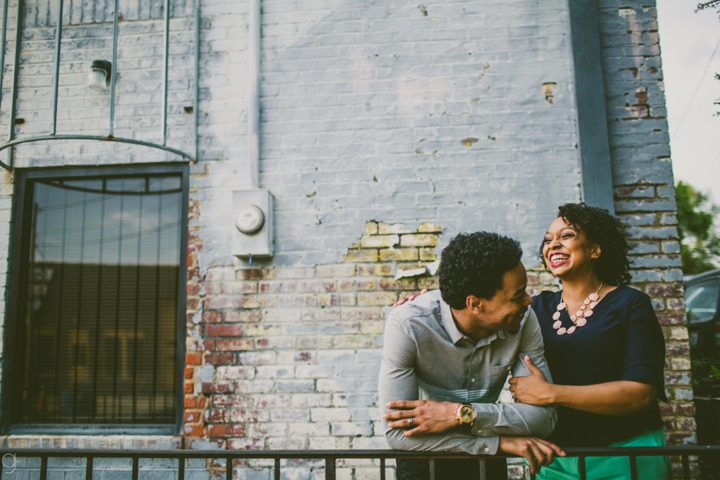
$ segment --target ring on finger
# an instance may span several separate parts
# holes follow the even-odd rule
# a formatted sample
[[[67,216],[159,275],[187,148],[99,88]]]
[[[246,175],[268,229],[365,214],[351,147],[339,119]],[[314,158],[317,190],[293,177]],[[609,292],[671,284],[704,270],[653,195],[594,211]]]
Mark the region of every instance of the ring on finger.
[[[413,418],[409,418],[408,421],[408,426],[412,426],[413,424]]]

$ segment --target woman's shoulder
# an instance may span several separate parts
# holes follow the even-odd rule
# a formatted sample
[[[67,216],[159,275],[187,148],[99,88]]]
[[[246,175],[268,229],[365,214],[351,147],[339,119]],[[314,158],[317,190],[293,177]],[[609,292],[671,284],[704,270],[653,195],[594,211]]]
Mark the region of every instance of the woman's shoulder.
[[[642,291],[633,287],[625,285],[620,285],[614,290],[608,293],[608,295],[612,295],[615,299],[623,302],[636,303],[650,303],[651,301],[649,295]]]
[[[545,290],[532,297],[532,308],[537,312],[541,309],[546,310],[550,308],[552,303],[559,299],[559,292],[555,291],[551,291]],[[554,310],[554,307],[551,308]]]

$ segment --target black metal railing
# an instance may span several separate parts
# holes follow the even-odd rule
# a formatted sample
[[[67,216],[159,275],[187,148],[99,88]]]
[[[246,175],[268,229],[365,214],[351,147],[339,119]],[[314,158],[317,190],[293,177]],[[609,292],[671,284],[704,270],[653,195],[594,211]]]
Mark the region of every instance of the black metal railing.
[[[169,459],[177,461],[177,480],[185,480],[185,469],[186,461],[196,459],[225,461],[225,480],[233,480],[233,461],[264,459],[274,461],[273,471],[275,480],[281,479],[282,460],[317,460],[324,461],[325,480],[332,480],[336,478],[337,460],[366,459],[379,460],[379,479],[386,480],[386,461],[390,459],[428,459],[430,463],[431,479],[434,468],[434,461],[440,459],[478,459],[482,473],[485,459],[511,456],[501,454],[494,456],[475,456],[463,453],[447,452],[408,452],[393,450],[293,450],[223,451],[175,450],[58,450],[49,449],[0,449],[0,479],[11,479],[9,468],[15,470],[18,458],[33,458],[40,459],[39,480],[48,480],[48,459],[53,458],[86,458],[85,471],[85,480],[93,480],[95,459],[132,459],[131,476],[132,480],[140,480],[140,459]],[[682,464],[682,479],[691,480],[691,464],[698,457],[716,460],[720,459],[720,446],[677,446],[673,447],[641,447],[569,448],[565,450],[569,457],[578,457],[579,461],[580,478],[586,480],[585,458],[598,456],[629,457],[631,479],[638,479],[637,457],[657,456],[680,457]]]

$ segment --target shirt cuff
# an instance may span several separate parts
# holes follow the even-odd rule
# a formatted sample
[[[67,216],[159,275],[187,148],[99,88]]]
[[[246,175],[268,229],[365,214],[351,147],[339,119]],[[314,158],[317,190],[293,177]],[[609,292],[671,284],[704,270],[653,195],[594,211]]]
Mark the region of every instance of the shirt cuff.
[[[493,436],[494,437],[489,437],[477,438],[480,442],[480,448],[478,454],[483,455],[494,455],[498,453],[499,447],[499,437]]]
[[[494,411],[491,409],[478,409],[477,405],[473,404],[473,407],[476,411],[476,419],[470,431],[474,436],[490,436],[494,435],[492,431],[497,422],[495,418]]]

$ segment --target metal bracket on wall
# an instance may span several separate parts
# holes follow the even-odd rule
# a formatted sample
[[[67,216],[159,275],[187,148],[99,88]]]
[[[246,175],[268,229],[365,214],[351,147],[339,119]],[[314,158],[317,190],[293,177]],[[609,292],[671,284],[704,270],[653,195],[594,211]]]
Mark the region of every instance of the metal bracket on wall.
[[[193,116],[194,152],[190,153],[167,146],[168,75],[170,19],[170,0],[164,0],[164,31],[162,107],[162,143],[152,142],[114,136],[117,65],[118,36],[119,32],[119,0],[114,0],[112,54],[112,68],[110,74],[110,101],[108,135],[68,134],[57,135],[58,92],[62,31],[63,0],[58,0],[54,58],[52,110],[52,125],[50,133],[17,139],[15,135],[15,125],[17,106],[18,73],[20,62],[20,46],[22,39],[24,0],[17,0],[15,39],[8,141],[0,145],[0,151],[8,149],[8,162],[0,161],[0,166],[8,170],[13,170],[13,147],[26,143],[53,140],[79,140],[119,142],[155,148],[178,155],[192,162],[197,162],[199,158],[198,128],[199,72],[200,0],[196,0],[195,10],[194,67],[194,97]],[[1,92],[4,73],[8,9],[9,0],[3,0],[2,30],[0,34],[0,90]]]

